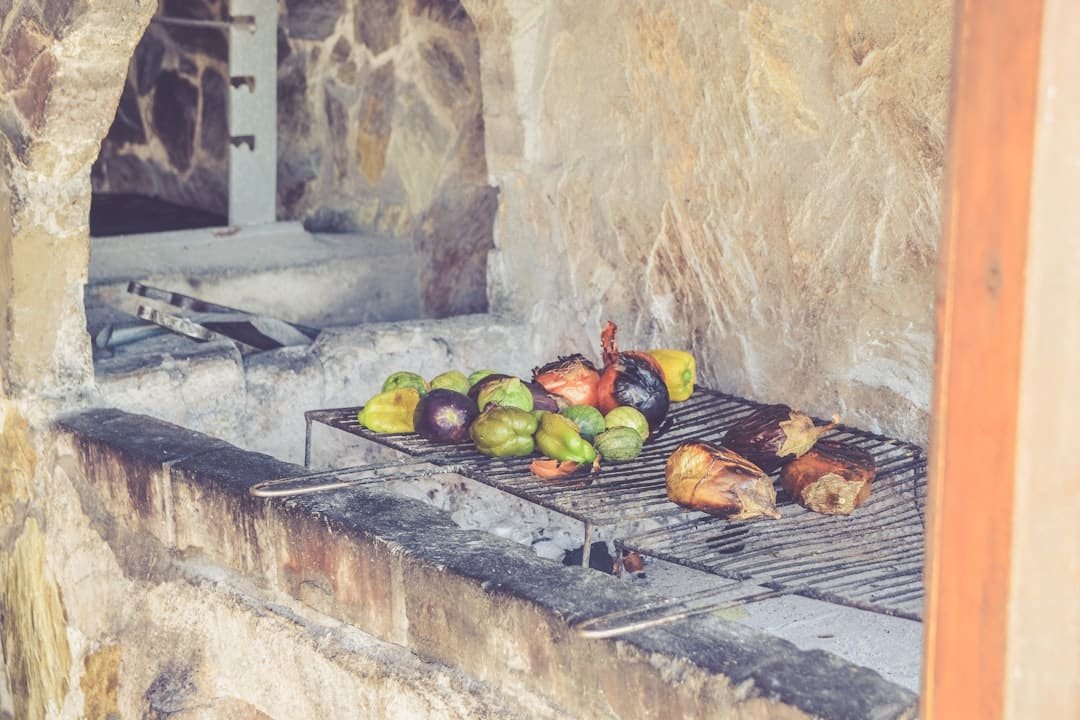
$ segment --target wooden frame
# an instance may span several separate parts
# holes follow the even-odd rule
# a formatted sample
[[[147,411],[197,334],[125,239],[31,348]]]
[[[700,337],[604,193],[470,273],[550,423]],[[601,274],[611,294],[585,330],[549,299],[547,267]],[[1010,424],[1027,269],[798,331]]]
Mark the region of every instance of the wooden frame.
[[[927,596],[921,717],[925,720],[961,718],[988,720],[1004,717],[1013,513],[1030,200],[1043,8],[1043,0],[956,0],[953,83],[945,212],[945,230],[940,256],[935,380],[930,475],[931,487],[926,578]]]

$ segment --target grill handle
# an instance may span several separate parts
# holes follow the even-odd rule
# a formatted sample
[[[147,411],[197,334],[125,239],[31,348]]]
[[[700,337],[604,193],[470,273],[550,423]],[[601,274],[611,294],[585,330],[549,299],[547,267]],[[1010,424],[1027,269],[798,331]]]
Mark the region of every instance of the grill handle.
[[[693,617],[734,608],[753,603],[792,594],[798,589],[766,589],[738,597],[725,600],[716,599],[733,591],[743,589],[747,582],[717,588],[711,588],[698,592],[648,603],[640,607],[611,612],[574,624],[573,629],[579,636],[589,639],[603,639],[622,636],[629,633],[674,623]],[[695,607],[679,607],[707,600],[706,604]],[[755,589],[761,586],[752,584]]]
[[[266,498],[276,498],[300,496],[346,488],[383,484],[391,480],[423,479],[456,472],[456,468],[423,462],[403,464],[374,464],[310,472],[259,482],[249,488],[249,494],[255,497]]]

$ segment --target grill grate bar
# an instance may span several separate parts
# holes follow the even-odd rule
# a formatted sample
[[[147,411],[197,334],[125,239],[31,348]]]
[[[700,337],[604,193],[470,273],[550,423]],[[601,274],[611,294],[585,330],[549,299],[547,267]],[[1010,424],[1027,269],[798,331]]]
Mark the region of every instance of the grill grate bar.
[[[358,407],[311,411],[305,415],[310,423],[317,422],[395,448],[419,461],[445,468],[585,523],[587,527],[609,526],[619,548],[739,581],[751,581],[778,591],[789,592],[897,616],[920,619],[923,599],[922,573],[926,464],[921,448],[902,441],[843,425],[831,429],[824,437],[864,449],[872,455],[879,469],[870,499],[849,517],[829,516],[808,512],[785,497],[777,481],[779,520],[754,520],[736,523],[678,506],[667,500],[664,469],[671,452],[684,441],[699,440],[717,443],[730,427],[761,405],[709,389],[699,389],[688,401],[673,405],[667,421],[647,442],[640,456],[631,463],[604,466],[600,472],[555,480],[543,480],[529,473],[530,458],[492,458],[481,455],[469,444],[438,446],[413,435],[374,435],[357,423]]]

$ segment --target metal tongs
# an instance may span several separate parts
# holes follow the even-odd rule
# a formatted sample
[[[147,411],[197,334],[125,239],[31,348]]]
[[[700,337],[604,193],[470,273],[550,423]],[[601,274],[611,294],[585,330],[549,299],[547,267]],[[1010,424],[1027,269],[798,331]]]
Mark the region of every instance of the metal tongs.
[[[182,309],[185,313],[174,313],[141,303],[135,313],[144,323],[122,326],[108,325],[95,335],[95,345],[102,349],[108,349],[146,338],[170,332],[201,342],[222,338],[231,340],[239,345],[242,350],[257,351],[309,344],[318,336],[320,329],[213,303],[177,292],[151,287],[135,280],[128,283],[127,292],[165,305]]]

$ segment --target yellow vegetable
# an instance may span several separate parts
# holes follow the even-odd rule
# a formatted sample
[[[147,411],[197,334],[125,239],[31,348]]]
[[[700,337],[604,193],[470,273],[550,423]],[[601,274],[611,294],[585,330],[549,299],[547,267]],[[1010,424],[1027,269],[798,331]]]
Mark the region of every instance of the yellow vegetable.
[[[659,349],[646,351],[651,356],[660,364],[671,401],[679,402],[687,400],[693,392],[696,378],[696,364],[694,356],[689,352],[671,349]]]
[[[421,394],[413,387],[402,387],[377,394],[368,401],[358,414],[358,422],[375,433],[411,433],[415,431],[414,420],[414,413]]]

